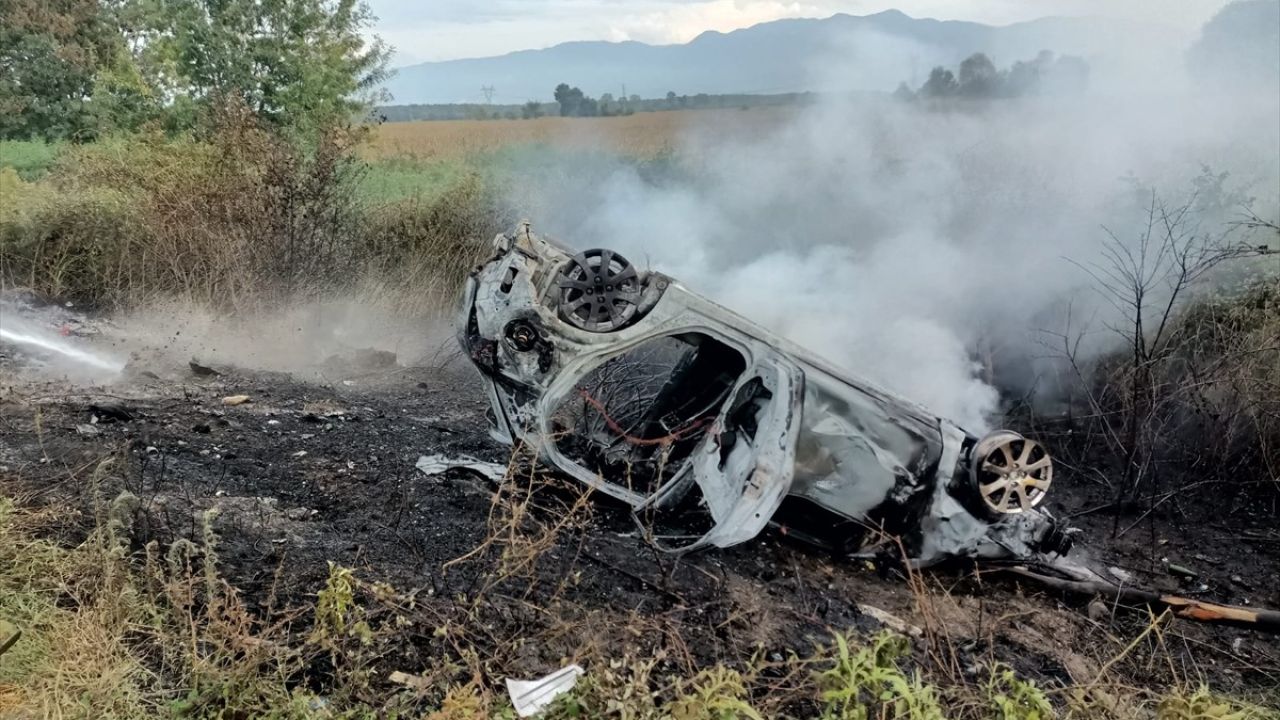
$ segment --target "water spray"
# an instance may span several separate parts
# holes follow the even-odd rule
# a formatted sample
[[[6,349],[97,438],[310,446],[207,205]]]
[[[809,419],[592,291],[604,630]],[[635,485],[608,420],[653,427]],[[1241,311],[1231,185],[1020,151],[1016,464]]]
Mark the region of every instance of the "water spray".
[[[120,372],[125,367],[125,363],[103,357],[60,341],[19,332],[4,328],[0,328],[0,340],[53,353],[72,361],[93,368],[115,372]]]

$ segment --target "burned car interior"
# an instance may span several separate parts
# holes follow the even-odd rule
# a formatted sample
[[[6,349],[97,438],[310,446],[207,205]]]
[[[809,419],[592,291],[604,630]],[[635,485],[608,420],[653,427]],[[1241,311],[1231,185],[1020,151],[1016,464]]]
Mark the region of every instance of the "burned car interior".
[[[771,524],[790,536],[848,555],[870,554],[892,537],[915,564],[926,565],[950,558],[1017,559],[1065,553],[1070,543],[1063,527],[1040,507],[1052,482],[1052,460],[1043,445],[1007,429],[976,437],[909,401],[855,377],[684,287],[668,275],[638,268],[608,248],[577,252],[539,235],[526,223],[494,239],[495,255],[472,273],[464,289],[458,327],[460,343],[486,380],[497,440],[534,448],[544,463],[630,506],[644,537],[671,553],[749,541]]]

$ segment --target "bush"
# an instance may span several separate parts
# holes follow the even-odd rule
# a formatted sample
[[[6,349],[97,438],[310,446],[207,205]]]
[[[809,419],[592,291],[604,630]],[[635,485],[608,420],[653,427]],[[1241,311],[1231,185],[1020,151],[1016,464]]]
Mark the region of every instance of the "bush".
[[[9,168],[0,172],[0,192],[9,200],[0,214],[0,269],[9,280],[29,287],[49,296],[96,303],[113,301],[130,269],[127,262],[142,231],[137,222],[136,205],[128,195],[108,188],[86,188],[63,192],[23,182]]]
[[[0,212],[0,272],[6,282],[20,284],[46,296],[116,307],[162,298],[177,298],[222,309],[247,310],[256,306],[357,288],[402,293],[418,308],[453,297],[470,267],[488,252],[488,239],[512,223],[479,173],[462,174],[432,199],[417,198],[381,206],[368,206],[359,191],[367,169],[354,152],[361,132],[334,127],[303,144],[264,126],[242,109],[231,107],[220,116],[213,132],[201,139],[173,140],[155,133],[67,149],[42,181],[26,182],[11,169],[0,170],[0,185],[10,206]]]

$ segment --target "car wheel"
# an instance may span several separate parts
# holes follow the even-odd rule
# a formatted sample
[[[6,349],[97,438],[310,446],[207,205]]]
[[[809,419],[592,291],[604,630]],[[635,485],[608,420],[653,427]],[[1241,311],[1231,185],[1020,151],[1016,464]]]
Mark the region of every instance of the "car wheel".
[[[1043,501],[1051,484],[1053,471],[1052,461],[1044,446],[1013,431],[1002,430],[988,434],[977,443],[971,454],[971,474],[974,487],[989,512],[997,516],[1021,513],[1031,510]]]

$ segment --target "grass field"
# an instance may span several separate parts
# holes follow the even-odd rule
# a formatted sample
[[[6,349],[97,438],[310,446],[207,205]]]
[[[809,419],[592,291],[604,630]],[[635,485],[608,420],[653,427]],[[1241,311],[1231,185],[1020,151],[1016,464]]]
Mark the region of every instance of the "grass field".
[[[460,121],[425,121],[384,124],[378,127],[366,152],[371,159],[405,158],[422,160],[490,152],[519,145],[546,145],[567,149],[605,149],[633,157],[651,157],[681,149],[681,138],[688,133],[705,129],[728,135],[750,134],[774,127],[796,111],[793,107],[734,110],[728,109],[637,113],[629,116],[582,118],[544,117],[532,120]]]

